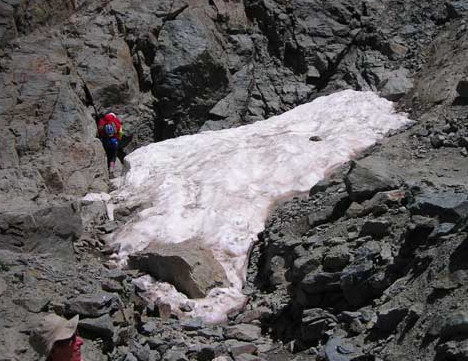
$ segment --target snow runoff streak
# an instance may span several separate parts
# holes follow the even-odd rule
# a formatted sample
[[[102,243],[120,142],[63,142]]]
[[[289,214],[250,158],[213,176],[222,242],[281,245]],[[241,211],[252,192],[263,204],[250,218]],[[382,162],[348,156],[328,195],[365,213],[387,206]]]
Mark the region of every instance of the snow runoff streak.
[[[200,239],[204,247],[211,249],[226,272],[232,287],[212,289],[207,298],[190,300],[169,284],[155,282],[147,275],[136,281],[146,289],[146,296],[158,302],[171,304],[173,310],[181,316],[201,317],[208,322],[224,321],[228,312],[242,307],[245,302],[241,289],[245,278],[249,251],[259,232],[263,229],[269,208],[276,199],[287,194],[307,191],[327,174],[365,148],[373,144],[390,130],[402,127],[411,121],[404,115],[395,113],[392,103],[371,92],[359,92],[347,90],[314,101],[267,120],[233,129],[206,132],[164,141],[140,148],[126,158],[130,167],[119,190],[112,194],[114,203],[133,204],[146,204],[147,208],[141,211],[115,235],[114,242],[121,246],[115,257],[123,265],[129,254],[142,250],[151,242],[177,243],[190,239]],[[193,311],[183,313],[178,307],[189,304]],[[310,141],[310,136],[319,136],[321,141]]]

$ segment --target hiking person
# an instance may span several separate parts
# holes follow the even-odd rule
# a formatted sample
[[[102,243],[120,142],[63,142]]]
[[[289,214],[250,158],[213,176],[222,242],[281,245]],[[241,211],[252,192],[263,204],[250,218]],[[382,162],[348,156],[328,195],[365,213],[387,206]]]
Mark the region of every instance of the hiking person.
[[[114,171],[116,159],[118,157],[122,164],[126,155],[123,149],[132,139],[132,136],[127,136],[123,134],[122,122],[114,113],[110,112],[100,118],[98,122],[98,135],[103,145],[107,158],[107,162],[109,174],[112,178],[114,175]]]
[[[61,317],[55,314],[50,314],[44,317],[36,329],[32,332],[30,341],[32,346],[41,356],[45,356],[47,361],[83,361],[81,357],[81,348],[83,344],[83,339],[77,334],[77,328],[79,319],[78,315],[69,320]]]

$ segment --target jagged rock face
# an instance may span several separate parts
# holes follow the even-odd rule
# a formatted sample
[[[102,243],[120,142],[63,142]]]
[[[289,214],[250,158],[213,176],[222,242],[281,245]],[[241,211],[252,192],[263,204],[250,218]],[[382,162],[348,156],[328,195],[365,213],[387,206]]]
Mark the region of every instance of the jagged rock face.
[[[418,354],[425,359],[445,360],[466,358],[465,327],[467,304],[462,296],[466,291],[466,262],[461,255],[466,249],[466,209],[467,151],[463,138],[467,132],[463,121],[467,115],[466,102],[463,97],[460,58],[466,56],[466,34],[455,29],[461,24],[455,21],[435,40],[434,57],[416,81],[416,87],[402,104],[407,107],[415,106],[413,116],[420,115],[419,122],[409,133],[396,136],[376,148],[372,154],[358,161],[329,180],[320,183],[312,189],[308,200],[292,200],[273,215],[263,235],[263,257],[256,281],[267,289],[276,289],[268,298],[277,314],[269,320],[279,336],[289,340],[293,339],[299,350],[313,345],[321,357],[365,358],[391,360]],[[337,349],[336,339],[350,343],[352,348],[333,354]],[[337,321],[318,314],[317,309],[329,312]],[[312,333],[298,332],[309,328],[315,332],[313,341],[309,337]],[[308,220],[309,230],[300,226],[304,217]],[[288,307],[275,307],[286,302],[290,302]],[[324,347],[315,347],[317,342],[324,342]],[[341,210],[333,216],[333,209]],[[337,204],[347,198],[348,202]]]
[[[466,248],[466,221],[465,205],[467,190],[461,183],[457,186],[456,194],[447,186],[406,185],[407,189],[376,193],[371,200],[361,200],[361,214],[351,213],[344,208],[337,218],[331,217],[305,231],[300,225],[302,217],[323,207],[330,207],[342,197],[336,196],[346,189],[345,184],[332,179],[314,192],[308,201],[296,199],[279,208],[272,216],[263,235],[263,257],[256,281],[267,290],[276,290],[266,297],[259,296],[259,304],[267,304],[274,309],[276,305],[289,301],[288,307],[280,307],[267,324],[284,340],[295,340],[298,350],[305,349],[322,341],[326,343],[322,350],[326,355],[332,350],[327,347],[337,337],[348,343],[354,351],[369,356],[415,353],[421,342],[427,345],[436,339],[440,340],[423,352],[428,358],[447,359],[454,354],[464,357],[463,345],[457,337],[465,332],[466,316],[463,312],[451,312],[452,308],[465,310],[467,303],[459,298],[466,290],[466,260],[462,261],[462,254]],[[376,169],[368,168],[370,172],[377,172],[382,166],[381,153],[370,157],[366,163],[375,165]],[[380,349],[375,343],[393,334],[402,341],[397,344],[390,342]],[[399,158],[389,162],[404,168]],[[400,169],[394,172],[402,177],[406,170]],[[363,338],[366,351],[356,349],[362,345]],[[436,314],[440,315],[435,321],[431,318]],[[348,171],[342,171],[344,179]]]
[[[78,84],[75,76],[69,75],[70,63],[65,50],[58,39],[49,39],[39,36],[32,36],[18,44],[17,50],[2,58],[2,94],[0,107],[2,128],[2,148],[0,152],[2,180],[1,185],[2,203],[7,206],[14,200],[15,206],[49,196],[68,194],[79,195],[93,189],[98,190],[106,189],[103,177],[105,173],[104,158],[99,141],[95,137],[94,120],[90,117],[75,91]]]
[[[85,3],[85,0],[77,0],[55,1],[41,0],[32,2],[26,1],[13,1],[4,1],[0,6],[0,47],[5,46],[10,41],[20,35],[24,35],[29,33],[38,27],[46,25],[50,26],[60,22]]]
[[[106,3],[46,3],[25,4],[14,7],[5,4],[4,22],[1,28],[6,34],[0,67],[3,80],[1,102],[2,126],[10,131],[0,134],[3,146],[0,156],[3,176],[2,191],[12,196],[21,194],[21,199],[49,199],[58,194],[81,195],[89,191],[105,190],[105,168],[100,144],[94,139],[93,104],[100,110],[113,109],[124,119],[124,130],[135,133],[135,142],[130,148],[152,141],[195,132],[201,129],[217,129],[247,123],[277,114],[323,93],[345,88],[381,90],[389,98],[399,97],[409,89],[408,77],[417,67],[419,57],[413,57],[435,30],[435,23],[450,20],[441,4],[367,2],[359,5],[346,0],[327,2],[294,1],[286,4],[279,1],[213,2],[157,1],[116,1]],[[32,31],[42,24],[51,24],[52,17],[64,23],[50,31],[43,28],[12,43],[12,38]],[[55,8],[45,20],[41,18],[39,9]],[[379,21],[383,13],[393,20],[383,24]],[[422,25],[413,25],[409,22],[416,16]],[[10,26],[13,18],[18,20],[14,32]],[[459,13],[461,8],[454,5],[451,13]],[[420,43],[413,40],[416,33],[420,35]],[[430,6],[431,11],[426,13],[420,9]],[[21,22],[29,25],[18,28]]]

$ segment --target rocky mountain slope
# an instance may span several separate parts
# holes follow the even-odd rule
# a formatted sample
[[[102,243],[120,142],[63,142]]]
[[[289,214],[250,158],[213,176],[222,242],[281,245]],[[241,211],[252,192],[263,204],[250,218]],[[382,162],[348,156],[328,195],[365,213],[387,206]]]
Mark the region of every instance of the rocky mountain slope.
[[[85,360],[210,360],[218,356],[218,360],[394,360],[467,360],[466,245],[468,154],[466,61],[468,45],[466,19],[468,8],[464,1],[276,1],[270,0],[214,1],[6,1],[0,4],[0,130],[0,360],[35,360],[27,341],[31,326],[45,311],[81,315],[80,330],[86,338]],[[208,326],[198,321],[168,318],[167,310],[143,302],[131,280],[137,272],[106,269],[105,240],[118,224],[107,221],[104,206],[80,200],[84,193],[109,190],[104,154],[95,135],[94,110],[115,110],[124,120],[126,129],[136,134],[131,149],[150,142],[208,129],[218,129],[249,123],[281,112],[325,94],[345,88],[377,91],[396,102],[418,122],[410,130],[397,134],[311,190],[310,195],[283,203],[272,215],[253,254],[246,292],[251,299],[243,314],[233,315],[231,325]]]

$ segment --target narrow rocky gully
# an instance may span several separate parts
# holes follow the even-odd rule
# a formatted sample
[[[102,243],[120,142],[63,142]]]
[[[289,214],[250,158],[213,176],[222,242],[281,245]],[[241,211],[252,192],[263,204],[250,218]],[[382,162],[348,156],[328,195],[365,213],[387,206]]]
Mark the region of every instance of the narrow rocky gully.
[[[468,61],[468,5],[465,1],[401,0],[243,0],[152,0],[3,0],[0,7],[0,361],[40,360],[28,342],[35,325],[48,313],[80,318],[78,329],[84,340],[82,361],[209,361],[321,361],[468,360]],[[372,91],[389,100],[415,122],[409,127],[393,132],[313,186],[307,193],[283,198],[271,207],[269,216],[252,249],[243,292],[247,299],[242,310],[229,314],[226,322],[211,325],[200,318],[184,318],[167,304],[149,301],[136,279],[146,273],[135,268],[118,268],[110,257],[116,250],[110,240],[131,217],[149,206],[143,203],[116,207],[112,221],[105,202],[84,199],[88,193],[109,193],[119,188],[118,180],[109,179],[104,150],[96,135],[96,112],[113,111],[124,121],[124,130],[134,135],[128,153],[152,143],[210,130],[221,130],[254,123],[345,89]],[[176,269],[184,255],[169,254],[165,264]],[[125,165],[119,165],[119,175],[126,173]],[[190,313],[189,302],[180,310]]]

